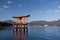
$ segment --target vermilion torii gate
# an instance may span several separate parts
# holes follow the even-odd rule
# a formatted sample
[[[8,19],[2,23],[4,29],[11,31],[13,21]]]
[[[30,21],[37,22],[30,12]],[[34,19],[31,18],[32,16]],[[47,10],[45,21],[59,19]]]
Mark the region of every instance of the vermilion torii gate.
[[[25,15],[27,16],[16,16],[12,17],[15,18],[15,23],[13,23],[13,27],[12,28],[14,32],[14,28],[16,25],[16,31],[18,31],[18,29],[28,29],[28,25],[27,20],[30,15]]]

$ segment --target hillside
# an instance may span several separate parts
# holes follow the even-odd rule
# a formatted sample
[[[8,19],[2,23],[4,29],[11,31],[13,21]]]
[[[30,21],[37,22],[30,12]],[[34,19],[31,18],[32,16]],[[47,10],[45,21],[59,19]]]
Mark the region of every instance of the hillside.
[[[58,21],[33,21],[28,24],[31,26],[38,25],[42,26],[46,25],[51,26],[60,26],[60,20],[56,20]]]

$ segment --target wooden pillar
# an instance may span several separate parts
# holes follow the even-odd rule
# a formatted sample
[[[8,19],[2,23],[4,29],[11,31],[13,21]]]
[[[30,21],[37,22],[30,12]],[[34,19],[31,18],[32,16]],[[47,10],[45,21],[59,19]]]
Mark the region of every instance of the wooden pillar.
[[[14,32],[14,23],[11,25],[13,25],[12,28],[12,32]]]
[[[22,31],[22,26],[23,26],[21,22],[20,25],[19,30]]]
[[[25,24],[23,30],[25,31]]]
[[[28,22],[26,25],[26,29],[28,30]]]
[[[16,18],[16,31],[18,31],[18,18]]]

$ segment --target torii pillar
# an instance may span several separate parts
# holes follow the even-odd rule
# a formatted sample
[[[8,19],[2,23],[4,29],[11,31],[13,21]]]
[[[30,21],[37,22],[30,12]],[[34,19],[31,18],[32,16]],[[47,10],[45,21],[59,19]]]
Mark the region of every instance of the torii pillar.
[[[14,32],[14,28],[16,24],[16,30],[17,32],[19,28],[20,30],[23,29],[28,29],[28,25],[27,20],[30,15],[25,15],[27,16],[18,16],[20,17],[16,16],[12,17],[15,18],[15,23],[13,23],[13,27],[12,28]]]

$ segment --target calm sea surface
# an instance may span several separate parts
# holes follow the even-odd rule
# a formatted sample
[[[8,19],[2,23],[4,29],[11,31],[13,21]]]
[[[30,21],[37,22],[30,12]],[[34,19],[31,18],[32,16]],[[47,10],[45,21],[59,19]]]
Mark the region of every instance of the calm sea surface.
[[[12,29],[10,28],[5,28],[2,30],[0,30],[0,40],[60,40],[60,26],[29,26],[28,31],[22,32],[23,31],[17,32],[12,32]]]

